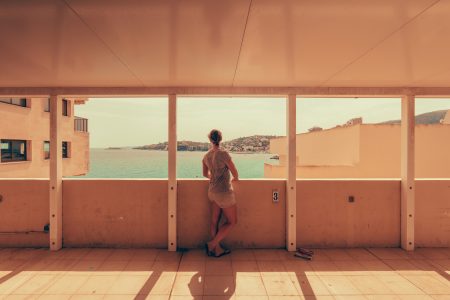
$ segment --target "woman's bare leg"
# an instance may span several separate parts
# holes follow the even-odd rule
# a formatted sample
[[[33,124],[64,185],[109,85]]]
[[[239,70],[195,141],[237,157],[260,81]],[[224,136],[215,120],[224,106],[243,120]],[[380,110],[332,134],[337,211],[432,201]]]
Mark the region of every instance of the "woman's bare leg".
[[[217,247],[217,250],[222,249],[219,243],[228,235],[230,231],[237,223],[237,209],[236,205],[232,205],[234,206],[227,208],[223,208],[222,211],[226,218],[226,222],[220,227],[216,235],[215,236],[208,244],[209,249],[216,249]],[[219,254],[221,253],[217,253],[215,254]]]
[[[218,231],[218,224],[220,219],[221,213],[221,209],[214,201],[212,202],[211,203],[211,216],[210,229],[210,233],[211,239],[214,239]]]

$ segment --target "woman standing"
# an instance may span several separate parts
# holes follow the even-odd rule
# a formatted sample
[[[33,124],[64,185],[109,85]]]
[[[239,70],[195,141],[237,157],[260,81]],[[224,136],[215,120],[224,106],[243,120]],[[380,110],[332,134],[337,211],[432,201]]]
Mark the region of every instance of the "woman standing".
[[[219,257],[230,253],[230,251],[221,247],[220,242],[228,235],[230,231],[237,223],[237,212],[235,195],[230,178],[230,171],[233,177],[232,181],[238,181],[239,179],[237,170],[228,152],[220,148],[220,143],[222,140],[222,133],[218,130],[214,129],[209,133],[208,137],[212,145],[211,149],[205,155],[202,161],[203,167],[203,176],[210,178],[208,193],[208,197],[211,203],[211,211],[212,215],[210,227],[210,234],[212,239],[205,245],[206,250],[208,255]],[[218,227],[220,217],[222,212],[227,220],[222,226]]]

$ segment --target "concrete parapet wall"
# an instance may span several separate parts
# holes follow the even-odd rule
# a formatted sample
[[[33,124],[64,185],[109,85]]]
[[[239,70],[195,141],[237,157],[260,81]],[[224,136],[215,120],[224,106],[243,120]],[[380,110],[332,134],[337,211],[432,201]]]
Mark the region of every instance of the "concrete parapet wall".
[[[134,180],[129,179],[123,180],[119,179],[103,180],[74,180],[63,180],[63,245],[69,247],[153,247],[162,248],[167,246],[167,180]]]
[[[0,207],[0,247],[48,247],[49,243],[48,233],[44,233],[44,226],[49,223],[49,181],[42,179],[0,179],[0,194],[1,198]]]
[[[63,179],[63,243],[65,247],[150,247],[165,248],[167,244],[167,180],[140,179]],[[297,180],[297,232],[298,246],[317,247],[398,247],[400,243],[400,181],[395,179],[334,179],[304,180]],[[238,204],[238,223],[224,244],[237,248],[285,248],[285,180],[253,180],[237,181],[235,187]],[[26,179],[0,179],[0,233],[0,247],[16,246],[23,247],[48,246],[48,234],[42,232],[49,219],[49,200],[48,180]],[[416,246],[421,247],[450,247],[450,209],[450,179],[434,180],[416,180]],[[208,180],[196,179],[178,180],[178,245],[182,248],[201,247],[207,239],[210,214],[207,196]],[[272,201],[272,190],[280,191],[279,204]],[[354,202],[349,202],[349,196],[354,196]]]
[[[297,180],[297,242],[299,246],[316,247],[400,247],[400,181],[392,180],[357,180]],[[350,195],[354,198],[354,202],[349,202]]]

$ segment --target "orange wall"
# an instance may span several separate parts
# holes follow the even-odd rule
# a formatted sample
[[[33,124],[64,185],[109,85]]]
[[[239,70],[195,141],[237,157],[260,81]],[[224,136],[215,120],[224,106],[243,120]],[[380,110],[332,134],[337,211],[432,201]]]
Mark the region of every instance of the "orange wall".
[[[0,163],[0,178],[49,178],[49,165],[50,161],[44,159],[44,150],[43,142],[49,140],[49,133],[50,113],[43,110],[47,99],[32,98],[30,108],[26,108],[10,104],[0,103],[0,139],[18,139],[31,141],[31,151],[28,149],[31,161],[4,163]],[[84,174],[88,171],[89,163],[89,133],[74,132],[74,116],[73,118],[74,106],[73,101],[70,101],[70,116],[63,116],[61,123],[62,139],[71,143],[72,149],[71,154],[71,158],[63,159],[63,175],[68,176]]]
[[[126,179],[106,180],[84,180],[68,179],[63,181],[63,230],[64,246],[71,247],[77,247],[81,246],[92,247],[100,246],[105,247],[167,247],[167,180],[130,180]]]
[[[47,247],[49,244],[49,238],[47,233],[40,232],[25,234],[26,233],[10,234],[4,232],[14,232],[43,231],[45,225],[49,223],[49,184],[48,180],[38,179],[0,179],[0,194],[3,199],[0,203],[0,247],[5,246],[32,247]]]
[[[416,195],[415,210],[416,214],[415,225],[415,242],[418,247],[425,247],[429,246],[438,247],[450,247],[450,180],[442,180],[423,179],[419,180],[416,180]]]
[[[297,240],[298,246],[329,247],[363,247],[367,246],[378,247],[398,247],[400,243],[400,182],[391,180],[297,180]],[[354,197],[353,204],[348,201],[349,195]]]
[[[167,247],[167,180],[110,179],[63,179],[63,242],[65,247]],[[400,243],[400,180],[370,180],[360,179],[356,180],[297,180],[297,230],[298,246],[317,247],[330,247],[383,246],[398,247]],[[231,247],[268,247],[281,248],[285,246],[285,180],[242,180],[235,185],[238,207],[238,224],[225,242]],[[48,180],[25,179],[21,180],[0,179],[0,194],[4,196],[0,206],[0,232],[42,230],[49,220],[48,189]],[[449,247],[450,180],[418,180],[416,199],[416,242],[418,247]],[[178,243],[181,248],[201,247],[208,237],[209,211],[206,180],[178,180]],[[42,233],[26,234],[0,234],[0,246],[48,246],[48,234]],[[271,198],[273,188],[280,190],[280,203],[274,204]],[[355,197],[355,203],[347,202],[350,195]]]
[[[281,248],[285,246],[285,180],[244,180],[234,184],[238,206],[238,224],[224,242],[229,246],[241,248],[250,247],[250,248],[267,247]],[[207,197],[208,181],[204,180],[178,180],[178,224],[179,234],[178,241],[180,247],[201,247],[209,238],[209,222],[210,214],[209,201]],[[272,190],[278,190],[280,194],[280,203],[272,203]]]
[[[377,125],[366,124],[333,129],[297,135],[297,166],[297,178],[400,178],[400,161],[401,157],[400,148],[400,125]],[[415,125],[415,164],[416,178],[450,178],[450,135],[450,124],[435,124],[431,125]],[[285,153],[286,138],[280,138],[271,143],[271,153],[279,153],[281,158],[278,166],[265,165],[264,177],[269,178],[281,178],[285,177],[286,168]],[[355,148],[359,152],[358,156],[352,152]],[[351,156],[355,160],[350,163]]]

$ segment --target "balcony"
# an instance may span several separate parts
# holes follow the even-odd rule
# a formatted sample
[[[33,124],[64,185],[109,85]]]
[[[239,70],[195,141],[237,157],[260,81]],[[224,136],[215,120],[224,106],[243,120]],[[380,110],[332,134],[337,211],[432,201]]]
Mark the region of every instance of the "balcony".
[[[75,116],[74,119],[74,130],[80,132],[88,132],[88,119]]]

